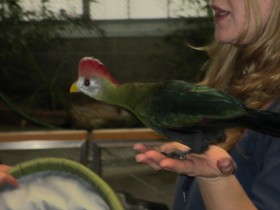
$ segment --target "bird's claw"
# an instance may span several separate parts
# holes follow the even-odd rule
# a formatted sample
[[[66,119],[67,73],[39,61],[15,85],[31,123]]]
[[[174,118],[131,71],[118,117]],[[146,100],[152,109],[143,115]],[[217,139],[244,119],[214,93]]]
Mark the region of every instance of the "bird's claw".
[[[164,154],[165,156],[170,158],[182,160],[187,159],[187,156],[190,152],[190,150],[186,151],[178,152],[170,152],[168,153],[162,152],[163,156]]]

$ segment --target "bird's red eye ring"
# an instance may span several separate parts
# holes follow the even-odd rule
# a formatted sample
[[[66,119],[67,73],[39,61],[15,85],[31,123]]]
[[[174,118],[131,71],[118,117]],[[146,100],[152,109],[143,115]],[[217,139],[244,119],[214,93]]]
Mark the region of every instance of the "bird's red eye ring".
[[[90,80],[89,79],[85,79],[84,81],[84,85],[87,87],[90,86]]]

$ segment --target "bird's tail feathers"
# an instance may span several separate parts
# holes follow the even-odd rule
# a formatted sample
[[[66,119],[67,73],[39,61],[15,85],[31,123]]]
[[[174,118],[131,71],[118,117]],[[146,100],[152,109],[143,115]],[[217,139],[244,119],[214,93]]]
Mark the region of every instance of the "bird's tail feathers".
[[[246,124],[244,125],[250,129],[260,132],[273,136],[278,137],[280,138],[280,113],[278,112],[274,112],[263,110],[249,110],[247,115],[246,115],[245,119],[241,120]]]

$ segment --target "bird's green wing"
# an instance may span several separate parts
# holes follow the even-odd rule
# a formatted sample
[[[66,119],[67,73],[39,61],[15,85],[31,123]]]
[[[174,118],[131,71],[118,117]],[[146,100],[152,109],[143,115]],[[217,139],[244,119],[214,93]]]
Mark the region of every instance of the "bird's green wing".
[[[140,100],[135,108],[136,112],[141,120],[159,127],[185,127],[200,124],[208,121],[225,120],[235,118],[245,114],[245,106],[233,97],[215,89],[180,81],[169,81],[167,82],[158,83],[150,87],[150,94],[142,94],[142,99]],[[141,91],[140,86],[138,91]]]

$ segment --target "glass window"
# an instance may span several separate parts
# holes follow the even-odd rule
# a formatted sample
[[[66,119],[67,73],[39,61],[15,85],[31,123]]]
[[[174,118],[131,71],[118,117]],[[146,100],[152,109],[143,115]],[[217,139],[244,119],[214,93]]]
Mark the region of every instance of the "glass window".
[[[142,19],[165,18],[195,17],[200,16],[206,16],[207,12],[206,5],[208,0],[94,0],[96,1],[88,0],[20,0],[21,5],[28,11],[36,13],[40,18],[46,11],[56,15],[66,14],[75,17],[85,13],[85,8],[87,8],[90,18],[95,19]]]

